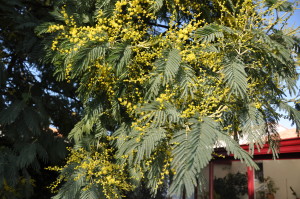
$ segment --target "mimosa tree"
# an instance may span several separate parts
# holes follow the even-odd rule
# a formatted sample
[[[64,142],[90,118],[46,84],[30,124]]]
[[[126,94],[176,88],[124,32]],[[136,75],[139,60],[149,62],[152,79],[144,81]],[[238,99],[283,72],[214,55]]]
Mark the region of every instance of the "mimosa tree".
[[[47,40],[48,59],[57,66],[56,75],[59,80],[73,80],[79,85],[78,96],[85,106],[85,114],[69,135],[75,144],[64,168],[52,168],[61,172],[60,176],[52,188],[62,183],[55,198],[121,198],[123,194],[135,188],[141,181],[145,182],[154,195],[161,185],[167,186],[169,195],[181,195],[184,189],[188,196],[192,194],[195,186],[202,187],[202,171],[212,158],[216,147],[222,147],[249,166],[256,168],[251,156],[254,146],[260,147],[268,140],[272,150],[276,153],[275,129],[271,128],[280,118],[279,109],[287,113],[287,117],[300,126],[300,114],[285,98],[285,92],[297,93],[296,84],[298,77],[296,70],[297,56],[299,52],[299,39],[295,37],[296,30],[285,28],[286,21],[293,11],[293,4],[286,1],[252,0],[206,0],[202,1],[160,0],[83,0],[81,1],[66,1],[61,5],[53,13],[60,22],[44,24],[36,31]],[[250,146],[250,151],[243,150],[238,143],[239,138],[246,139]]]

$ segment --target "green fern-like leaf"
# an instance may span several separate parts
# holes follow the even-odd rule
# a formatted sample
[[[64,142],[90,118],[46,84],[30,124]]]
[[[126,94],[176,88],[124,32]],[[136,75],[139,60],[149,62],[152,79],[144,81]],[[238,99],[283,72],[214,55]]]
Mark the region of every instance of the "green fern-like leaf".
[[[178,71],[180,64],[181,59],[180,52],[178,49],[172,49],[168,54],[166,58],[167,60],[166,62],[161,59],[159,59],[157,63],[158,71],[163,71],[164,75],[164,77],[165,83],[163,80],[163,85],[165,85],[171,82],[175,77]]]
[[[102,46],[92,47],[87,46],[83,48],[79,48],[79,50],[78,51],[74,51],[67,56],[65,60],[65,66],[67,66],[70,64],[71,64],[73,69],[72,72],[72,77],[76,77],[83,73],[88,67],[92,63],[93,63],[100,57],[105,55],[106,51],[106,46],[104,45],[100,45]]]
[[[101,188],[94,185],[92,187],[86,190],[81,190],[79,199],[97,199],[102,198],[104,199],[105,197],[103,193],[101,192]]]
[[[147,88],[146,99],[151,99],[155,98],[158,94],[160,90],[162,83],[162,79],[163,75],[161,74],[159,74],[154,77],[150,79],[149,84],[150,86]]]
[[[119,76],[124,73],[127,69],[126,67],[130,61],[132,50],[130,45],[127,45],[126,43],[115,47],[110,53],[108,60],[114,64],[116,72],[116,75]]]
[[[196,84],[196,77],[195,72],[190,66],[186,65],[182,65],[179,70],[177,76],[176,80],[180,86],[181,90],[180,94],[180,98],[185,99],[186,99],[189,97],[194,98],[194,93],[197,89]]]
[[[29,130],[34,134],[32,135],[40,135],[41,131],[40,123],[41,123],[39,116],[32,108],[27,107],[23,112],[23,117]]]
[[[71,180],[69,180],[64,184],[63,185],[59,191],[53,198],[54,199],[80,199],[80,192],[82,188],[86,185],[84,176],[81,172],[77,170],[77,171],[73,173],[72,168],[73,170],[72,166],[69,168],[65,168],[62,172],[69,176]],[[78,178],[75,180],[73,179]]]
[[[93,129],[96,122],[100,122],[99,119],[99,118],[103,113],[102,114],[103,109],[100,105],[100,107],[94,107],[94,105],[92,110],[87,109],[87,113],[86,114],[81,121],[79,121],[71,131],[69,134],[69,138],[74,139],[77,144],[82,138],[85,133],[87,135],[91,133]]]
[[[156,60],[155,64],[157,68],[153,73],[153,78],[151,78],[148,84],[151,85],[147,88],[146,97],[146,98],[150,99],[154,98],[158,94],[161,87],[165,86],[173,81],[177,74],[180,67],[181,60],[181,56],[178,49],[171,49],[170,51],[166,51],[163,58],[158,58],[160,59]]]
[[[287,103],[285,102],[281,102],[279,105],[279,109],[287,113],[288,115],[288,119],[292,120],[294,123],[295,125],[296,123],[297,132],[299,132],[300,126],[300,111],[291,106]]]
[[[236,57],[230,57],[225,59],[223,72],[225,76],[225,79],[226,83],[231,90],[231,94],[235,94],[236,96],[240,96],[245,99],[247,96],[246,92],[247,90],[247,76],[243,62]]]
[[[154,12],[154,13],[159,11],[163,6],[164,2],[163,0],[155,0],[155,1],[151,6],[149,9],[150,12]]]
[[[222,30],[220,26],[216,24],[212,24],[205,26],[196,30],[195,33],[195,38],[199,41],[205,43],[209,43],[216,40],[216,38],[220,38],[224,37],[224,35]]]
[[[242,119],[243,124],[242,126],[243,138],[247,140],[247,144],[248,142],[252,155],[254,151],[254,147],[255,143],[258,148],[262,148],[265,140],[266,134],[266,128],[265,121],[263,116],[253,105],[249,105],[248,112],[245,112]]]
[[[174,149],[172,152],[174,159],[172,163],[172,167],[176,170],[176,175],[174,175],[173,181],[170,186],[170,191],[171,195],[181,195],[181,191],[185,188],[188,198],[194,192],[194,188],[197,184],[196,176],[201,173],[201,171],[208,163],[212,159],[212,154],[217,137],[217,125],[212,119],[208,118],[203,118],[203,122],[199,122],[198,120],[191,119],[189,123],[193,124],[185,130],[176,131],[174,137],[171,142],[180,144],[175,145]]]
[[[6,109],[2,110],[0,113],[0,124],[4,125],[9,124],[10,124],[16,120],[16,119],[19,115],[21,111],[25,108],[26,104],[27,103],[23,100],[19,101],[14,102],[11,106],[10,106]]]
[[[226,150],[228,153],[229,154],[233,154],[234,158],[237,159],[238,159],[245,163],[246,165],[255,169],[258,169],[257,165],[256,165],[251,156],[248,152],[241,148],[238,142],[234,140],[230,135],[229,137],[229,133],[221,132],[219,133],[218,134],[218,139],[219,143],[222,142],[224,143],[222,144],[221,144]]]
[[[22,168],[27,167],[34,162],[35,159],[37,154],[37,144],[35,143],[27,143],[29,144],[25,144],[20,153],[18,160],[19,167]]]

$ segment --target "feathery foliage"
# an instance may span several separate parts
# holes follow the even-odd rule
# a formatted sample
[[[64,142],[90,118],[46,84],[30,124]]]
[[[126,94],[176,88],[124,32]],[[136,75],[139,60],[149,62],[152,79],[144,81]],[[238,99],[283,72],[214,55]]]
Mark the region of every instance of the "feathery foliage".
[[[88,195],[97,196],[93,187],[89,188],[84,183],[94,175],[96,180],[100,178],[103,182],[98,184],[106,198],[120,198],[123,194],[144,182],[154,195],[161,186],[168,186],[168,195],[180,195],[185,191],[189,197],[194,191],[194,187],[202,183],[202,171],[212,158],[212,154],[216,146],[222,146],[237,159],[242,160],[247,166],[256,167],[252,159],[252,152],[255,146],[259,148],[265,143],[265,137],[272,133],[269,121],[278,121],[280,114],[276,113],[278,108],[288,112],[289,119],[293,120],[299,129],[299,112],[284,101],[285,91],[295,92],[297,79],[296,64],[299,53],[299,39],[290,35],[295,32],[284,29],[285,19],[269,19],[265,17],[280,11],[289,12],[293,10],[292,5],[284,1],[248,0],[226,1],[136,0],[111,0],[71,1],[65,0],[53,14],[62,20],[56,24],[44,25],[37,29],[45,39],[49,59],[55,64],[58,77],[70,81],[75,81],[79,85],[78,94],[85,107],[85,114],[69,135],[75,142],[74,153],[84,154],[97,152],[95,158],[105,158],[107,162],[97,164],[93,161],[87,166],[85,158],[73,165],[73,161],[68,161],[64,169],[57,169],[61,172],[58,182],[63,178],[67,180],[59,190],[57,198],[67,198],[70,192],[74,198],[84,198]],[[110,175],[97,172],[106,172],[105,167],[121,167],[123,174]],[[85,180],[64,177],[77,174],[83,167],[89,167],[90,172],[80,174]],[[244,151],[237,142],[241,136],[250,144],[250,151]],[[118,177],[127,177],[122,187],[118,185]],[[113,154],[114,158],[102,151],[103,146]],[[104,182],[110,182],[110,186],[106,186]],[[68,168],[68,176],[64,173]]]

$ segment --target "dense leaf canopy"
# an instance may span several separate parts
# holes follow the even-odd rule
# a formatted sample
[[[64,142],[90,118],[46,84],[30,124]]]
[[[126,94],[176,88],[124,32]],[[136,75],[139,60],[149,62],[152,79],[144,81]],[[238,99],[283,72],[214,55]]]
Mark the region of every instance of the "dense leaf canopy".
[[[28,198],[43,198],[47,199],[51,197],[51,192],[46,188],[56,177],[55,173],[43,170],[45,166],[56,164],[60,164],[66,156],[66,142],[49,128],[50,126],[59,130],[60,135],[67,135],[74,125],[79,119],[79,113],[82,107],[75,95],[76,88],[71,84],[67,84],[66,81],[58,83],[53,75],[54,69],[53,65],[42,59],[46,56],[43,48],[42,39],[37,37],[34,30],[37,26],[54,19],[49,13],[53,8],[50,1],[36,1],[18,0],[4,1],[0,0],[0,37],[0,199]]]
[[[286,27],[286,22],[293,11],[293,4],[286,1],[268,0],[195,0],[191,1],[171,0],[63,0],[56,3],[48,20],[43,20],[35,30],[44,47],[42,62],[45,71],[54,65],[57,79],[72,88],[77,87],[77,97],[67,99],[69,103],[78,100],[83,103],[84,109],[81,119],[70,132],[69,138],[75,142],[64,167],[51,167],[61,173],[51,187],[58,191],[54,199],[95,198],[120,198],[143,186],[147,187],[154,196],[156,193],[180,196],[184,191],[189,196],[194,192],[194,188],[203,186],[203,169],[214,156],[214,148],[222,147],[249,166],[256,167],[252,159],[253,146],[261,147],[266,141],[270,143],[270,148],[276,154],[276,131],[273,127],[280,117],[278,110],[285,112],[287,118],[293,121],[299,130],[300,124],[300,114],[285,97],[285,93],[297,94],[296,82],[298,78],[296,68],[300,47],[300,40],[295,35],[297,31]],[[0,117],[0,125],[7,125],[14,121],[30,98],[23,93],[22,99],[3,111],[15,113],[11,117]],[[250,144],[250,151],[243,150],[238,143],[239,138],[245,140]],[[34,125],[31,121],[22,120],[23,123]],[[39,147],[31,143],[28,148]],[[38,128],[32,128],[32,132],[36,132]],[[23,166],[27,166],[29,162],[23,162]],[[72,111],[77,108],[70,106]]]

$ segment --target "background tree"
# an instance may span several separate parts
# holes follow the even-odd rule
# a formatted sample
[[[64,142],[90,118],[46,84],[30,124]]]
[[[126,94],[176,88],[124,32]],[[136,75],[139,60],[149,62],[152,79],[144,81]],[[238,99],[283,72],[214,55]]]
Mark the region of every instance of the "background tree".
[[[75,95],[75,86],[66,82],[57,82],[53,75],[54,69],[53,65],[47,64],[43,57],[45,57],[45,53],[41,39],[36,36],[34,30],[39,24],[55,19],[48,13],[53,10],[53,1],[20,0],[4,1],[0,0],[0,7],[0,108],[0,199],[27,198],[50,198],[52,194],[46,187],[56,178],[56,174],[50,171],[45,171],[44,168],[50,165],[60,165],[66,155],[66,148],[67,144],[61,136],[66,137],[79,118],[78,114],[81,109],[81,105]],[[50,129],[50,127],[58,129],[58,134]]]

